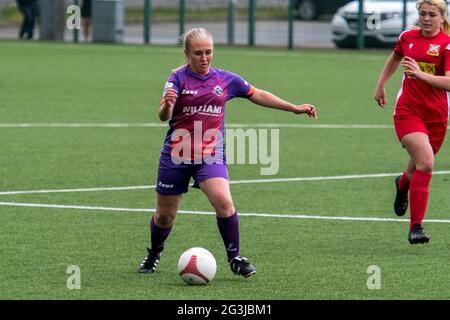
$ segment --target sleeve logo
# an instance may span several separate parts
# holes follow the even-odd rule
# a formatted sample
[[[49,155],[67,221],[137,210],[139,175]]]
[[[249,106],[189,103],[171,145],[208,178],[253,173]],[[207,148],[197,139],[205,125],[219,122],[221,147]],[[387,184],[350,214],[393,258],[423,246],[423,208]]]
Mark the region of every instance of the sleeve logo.
[[[163,92],[163,96],[165,96],[167,92],[167,91],[169,88],[173,88],[173,86],[174,86],[172,82],[165,82],[165,84]]]

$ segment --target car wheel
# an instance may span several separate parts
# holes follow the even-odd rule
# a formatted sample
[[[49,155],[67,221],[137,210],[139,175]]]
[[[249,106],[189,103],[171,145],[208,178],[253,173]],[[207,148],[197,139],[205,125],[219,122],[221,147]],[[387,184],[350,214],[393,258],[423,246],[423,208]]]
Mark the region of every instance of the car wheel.
[[[318,14],[318,12],[317,5],[312,1],[314,0],[299,0],[296,7],[298,11],[298,15],[300,19],[307,20],[312,20],[316,18]]]

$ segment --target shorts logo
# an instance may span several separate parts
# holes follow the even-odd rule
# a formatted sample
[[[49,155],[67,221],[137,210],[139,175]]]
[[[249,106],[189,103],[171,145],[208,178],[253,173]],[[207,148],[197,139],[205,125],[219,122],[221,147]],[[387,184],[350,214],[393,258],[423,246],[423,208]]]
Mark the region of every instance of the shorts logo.
[[[170,189],[174,187],[174,184],[165,184],[160,181],[159,183],[158,181],[158,186],[163,188]]]
[[[428,48],[427,54],[433,56],[439,56],[439,53],[440,45],[429,44],[429,50]]]
[[[222,96],[223,92],[223,89],[218,85],[216,85],[213,90],[214,90],[214,94],[216,94],[218,96]]]

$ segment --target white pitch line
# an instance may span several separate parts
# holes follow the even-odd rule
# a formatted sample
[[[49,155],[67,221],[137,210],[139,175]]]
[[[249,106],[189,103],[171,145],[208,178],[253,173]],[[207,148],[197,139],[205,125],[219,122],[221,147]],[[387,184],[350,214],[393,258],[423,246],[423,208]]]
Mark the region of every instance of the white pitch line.
[[[0,128],[146,128],[144,127],[153,128],[168,128],[168,123],[0,123]],[[393,125],[379,124],[307,124],[285,123],[244,123],[238,124],[225,124],[225,128],[279,128],[318,129],[392,129]]]
[[[264,50],[221,50],[221,48],[217,48],[216,51],[220,50],[220,56],[233,56],[268,57],[291,58],[296,59],[300,58],[317,59],[332,59],[348,61],[350,59],[364,61],[385,61],[386,59],[385,55],[358,54],[340,53],[330,50],[324,53],[318,52],[320,49],[315,52],[272,51]],[[172,54],[180,56],[181,52],[179,48],[173,47],[155,45],[151,46],[135,45],[112,46],[78,45],[69,43],[58,45],[54,44],[50,45],[45,43],[45,49],[81,50],[98,51],[107,52],[105,51],[124,52],[149,53],[157,53]],[[42,49],[42,46],[33,44],[15,43],[1,43],[0,47],[9,48],[25,48]],[[174,38],[174,43],[177,41]]]
[[[370,178],[374,178],[389,177],[398,175],[400,173],[382,173],[380,174],[369,174],[353,175],[331,176],[304,177],[282,178],[264,179],[242,180],[230,181],[230,184],[243,184],[264,183],[270,183],[287,182],[310,181],[315,181],[336,180],[355,179]],[[449,171],[445,173],[450,173]]]
[[[0,123],[0,128],[168,128],[168,123]],[[306,124],[284,123],[244,123],[238,124],[225,124],[225,128],[268,128],[291,129],[392,129],[394,125],[380,124]]]
[[[392,125],[376,124],[310,124],[280,123],[257,123],[253,124],[249,123],[247,124],[226,124],[225,127],[228,128],[288,128],[311,129],[390,129],[394,127]]]
[[[83,188],[61,189],[54,189],[34,190],[30,190],[8,191],[0,192],[0,196],[3,195],[8,195],[31,194],[37,194],[60,193],[83,192],[109,191],[116,191],[133,190],[146,189],[155,188],[157,185],[145,185],[141,186],[134,186],[112,187],[88,188]]]
[[[90,210],[106,211],[110,211],[133,212],[155,212],[155,209],[144,209],[122,208],[89,206],[73,205],[62,205],[50,204],[28,203],[4,202],[0,202],[0,206],[5,206],[26,207],[43,208],[66,209]]]
[[[351,175],[329,176],[305,177],[282,178],[264,179],[238,180],[231,180],[229,184],[243,184],[266,183],[294,182],[307,181],[316,181],[339,180],[355,179],[374,178],[393,177],[400,174],[398,173],[381,173],[379,174],[369,174]],[[143,189],[152,189],[156,187],[156,185],[143,185],[139,186],[108,187],[90,188],[59,189],[29,190],[7,191],[0,192],[0,196],[5,195],[34,194],[57,193],[84,192],[111,191],[136,190]],[[442,170],[444,171],[436,171],[432,173],[435,175],[441,175],[450,174],[450,171]]]
[[[409,219],[391,218],[363,217],[339,216],[324,216],[316,215],[294,214],[278,214],[266,213],[244,212],[239,212],[239,216],[275,218],[302,219],[330,220],[351,221],[361,221],[384,222],[409,222]],[[151,213],[156,211],[156,209],[150,208],[129,208],[107,207],[88,206],[76,205],[62,205],[50,204],[30,203],[0,202],[0,206],[6,206],[40,208],[63,209],[86,210],[99,211],[120,212]],[[179,210],[178,212],[182,214],[203,215],[215,215],[215,212],[205,211]],[[444,219],[424,219],[423,222],[442,223],[450,223],[450,220]]]
[[[151,127],[168,127],[168,123],[0,123],[0,128],[128,128]]]

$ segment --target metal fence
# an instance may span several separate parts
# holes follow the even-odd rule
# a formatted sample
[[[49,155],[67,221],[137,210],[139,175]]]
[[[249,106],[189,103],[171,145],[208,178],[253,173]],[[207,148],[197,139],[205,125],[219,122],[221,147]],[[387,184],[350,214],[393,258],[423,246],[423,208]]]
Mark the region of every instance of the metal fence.
[[[203,27],[212,32],[216,44],[229,45],[269,46],[295,48],[303,47],[314,48],[363,47],[367,46],[392,47],[401,31],[406,27],[416,22],[417,16],[414,0],[358,0],[354,1],[348,0],[128,0],[123,1],[124,17],[123,34],[119,41],[126,43],[141,44],[157,44],[174,45],[179,43],[180,35],[192,27]],[[21,22],[21,16],[15,0],[0,0],[0,39],[16,39]],[[63,41],[95,41],[91,34],[86,40],[79,30],[77,34],[65,27]],[[66,7],[74,3],[81,4],[82,0],[52,0],[63,2]],[[40,39],[39,31],[41,24],[38,19],[34,39]],[[389,6],[385,5],[386,1],[391,2]],[[335,14],[340,9],[339,14]]]

